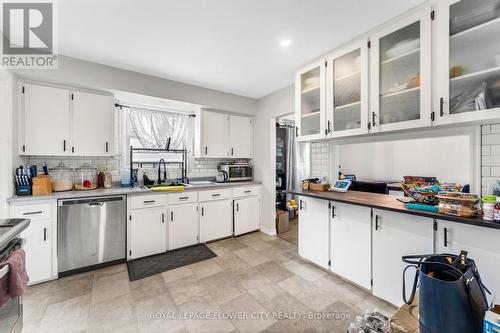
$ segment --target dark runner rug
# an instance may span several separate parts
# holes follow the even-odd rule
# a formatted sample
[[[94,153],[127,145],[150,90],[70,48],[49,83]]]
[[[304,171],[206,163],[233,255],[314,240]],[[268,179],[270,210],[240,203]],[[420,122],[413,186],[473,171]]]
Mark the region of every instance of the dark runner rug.
[[[209,259],[218,256],[204,244],[198,244],[193,246],[192,246],[142,258],[132,260],[127,262],[128,272],[130,281],[133,281],[148,277],[153,275],[184,266]]]

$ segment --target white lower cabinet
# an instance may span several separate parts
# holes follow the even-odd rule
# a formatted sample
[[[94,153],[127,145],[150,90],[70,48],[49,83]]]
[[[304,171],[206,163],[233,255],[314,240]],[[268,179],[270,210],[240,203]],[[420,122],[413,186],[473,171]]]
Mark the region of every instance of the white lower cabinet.
[[[148,208],[132,210],[129,214],[129,240],[127,245],[128,249],[128,258],[133,259],[156,254],[167,251],[167,236],[166,217],[165,218],[166,209],[164,206],[159,208]]]
[[[203,202],[200,205],[201,214],[200,219],[200,242],[205,242],[226,237],[231,236],[233,231],[232,210],[232,200],[221,200],[217,201]]]
[[[341,203],[335,202],[331,202],[330,247],[330,268],[332,272],[354,283],[367,289],[371,289],[371,208]]]
[[[26,239],[26,243],[24,249],[26,253],[26,261],[27,271],[31,284],[48,280],[53,278],[52,261],[52,253],[53,247],[52,242],[53,222],[50,220],[33,220],[28,228],[21,233],[21,237]]]
[[[251,196],[249,197],[244,197],[234,200],[234,235],[239,235],[258,230],[260,227],[260,200],[259,196]]]
[[[26,268],[30,280],[29,283],[31,285],[53,279],[57,278],[57,251],[56,202],[52,203],[40,203],[28,205],[11,205],[10,209],[12,217],[19,218],[27,218],[31,220],[29,226],[21,233],[21,237],[25,239],[24,250],[26,254]]]
[[[198,203],[190,203],[188,204],[182,204],[169,206],[169,244],[168,249],[171,250],[197,244],[199,231],[198,226]]]
[[[497,295],[500,293],[500,269],[498,266],[500,262],[500,230],[492,229],[441,220],[437,220],[436,253],[446,253],[458,255],[463,250],[468,251],[468,257],[474,260],[481,276],[482,281],[492,294]]]
[[[404,302],[402,296],[402,279],[403,269],[407,266],[402,260],[402,256],[406,255],[425,254],[433,253],[433,220],[430,218],[421,217],[413,215],[392,212],[383,210],[373,209],[373,223],[372,235],[373,239],[372,254],[372,260],[373,294],[397,306],[401,306]],[[411,288],[414,277],[414,270],[408,273],[406,279],[407,288]],[[356,241],[352,246],[358,246]]]
[[[300,256],[324,268],[328,269],[329,255],[329,214],[328,201],[324,200],[301,196],[299,199],[299,225],[298,252]]]

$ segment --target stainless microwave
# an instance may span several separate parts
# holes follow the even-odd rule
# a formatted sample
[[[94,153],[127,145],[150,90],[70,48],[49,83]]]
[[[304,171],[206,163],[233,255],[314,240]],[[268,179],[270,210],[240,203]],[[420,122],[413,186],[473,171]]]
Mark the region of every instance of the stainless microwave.
[[[227,172],[227,181],[232,182],[253,180],[253,165],[246,163],[240,163],[238,164],[222,164],[218,166],[219,171]]]

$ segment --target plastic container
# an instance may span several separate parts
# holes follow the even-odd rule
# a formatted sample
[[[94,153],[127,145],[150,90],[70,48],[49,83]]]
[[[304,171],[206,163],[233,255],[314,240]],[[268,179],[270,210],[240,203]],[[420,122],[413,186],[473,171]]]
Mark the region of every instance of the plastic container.
[[[130,187],[131,185],[131,172],[129,168],[124,168],[121,173],[121,186],[124,187]]]
[[[81,167],[75,169],[74,176],[74,190],[92,190],[97,188],[97,174],[96,169],[89,164],[85,162]]]
[[[490,202],[487,202],[483,203],[483,219],[487,221],[494,221],[495,209],[495,203]]]
[[[52,190],[55,192],[69,191],[73,189],[73,184],[74,180],[73,178],[74,174],[74,170],[68,167],[62,162],[57,166],[50,169],[51,182]]]

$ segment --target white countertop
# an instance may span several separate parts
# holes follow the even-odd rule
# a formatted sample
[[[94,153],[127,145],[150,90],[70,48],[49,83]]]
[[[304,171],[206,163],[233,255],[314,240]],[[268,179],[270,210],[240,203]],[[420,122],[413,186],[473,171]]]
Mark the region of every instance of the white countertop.
[[[36,202],[72,198],[92,197],[99,196],[122,195],[130,195],[158,193],[165,193],[165,194],[178,192],[180,191],[153,191],[139,186],[131,187],[121,187],[117,186],[109,189],[100,189],[84,191],[53,192],[49,195],[37,196],[14,196],[8,199],[7,202],[12,203],[19,203]],[[250,185],[257,185],[261,182],[253,181],[243,181],[241,182],[221,183],[217,183],[190,185],[185,186],[184,191],[203,190],[207,190],[212,188],[229,187],[234,187]]]

